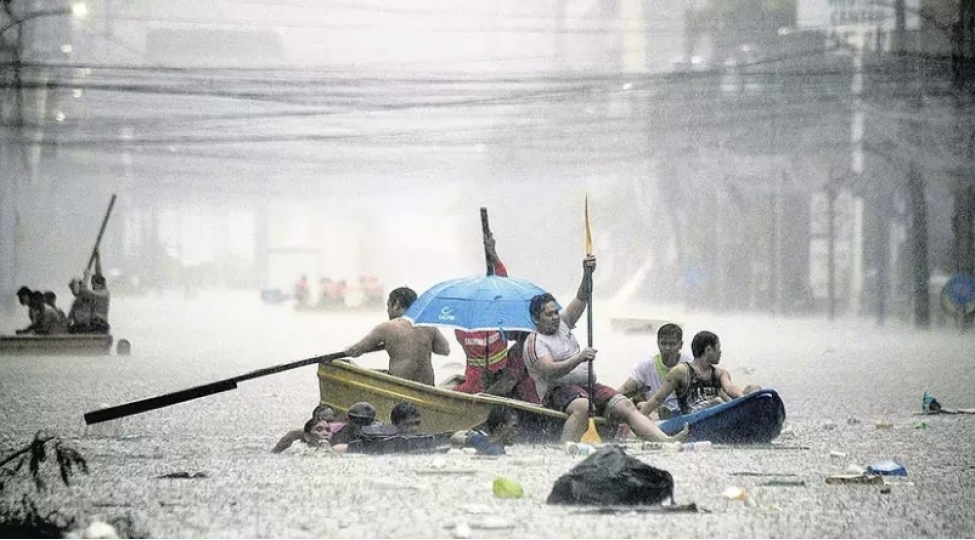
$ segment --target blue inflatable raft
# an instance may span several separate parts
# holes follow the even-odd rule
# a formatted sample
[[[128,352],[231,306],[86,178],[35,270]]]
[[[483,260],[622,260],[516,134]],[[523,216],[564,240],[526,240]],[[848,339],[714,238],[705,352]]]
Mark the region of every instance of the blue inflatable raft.
[[[708,441],[721,444],[742,444],[769,443],[779,435],[786,418],[784,404],[776,391],[769,389],[765,389],[733,400],[729,402],[689,414],[676,417],[658,423],[660,429],[669,435],[679,432],[686,423],[690,426],[688,441]]]

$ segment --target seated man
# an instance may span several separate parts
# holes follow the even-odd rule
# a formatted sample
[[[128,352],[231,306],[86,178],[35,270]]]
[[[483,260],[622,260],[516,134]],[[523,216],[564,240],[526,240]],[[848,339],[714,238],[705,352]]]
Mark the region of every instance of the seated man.
[[[629,377],[618,390],[622,394],[634,397],[637,407],[645,414],[652,416],[656,413],[659,418],[665,419],[680,414],[678,403],[674,394],[670,394],[657,411],[645,410],[643,404],[656,393],[661,386],[668,372],[680,362],[689,362],[693,359],[689,354],[681,352],[682,344],[682,329],[676,324],[668,323],[660,327],[657,334],[657,342],[659,353],[651,358],[642,358],[633,369]]]
[[[492,407],[486,421],[484,430],[461,431],[454,434],[451,438],[451,444],[454,446],[474,448],[479,455],[501,455],[506,454],[505,447],[514,444],[518,429],[518,416],[515,410],[507,406],[500,405]]]
[[[501,370],[498,380],[484,391],[488,394],[511,398],[536,404],[541,404],[541,399],[537,396],[535,384],[525,365],[524,358],[524,343],[529,334],[525,332],[514,331],[506,332],[508,339],[515,343],[507,351],[507,362]]]
[[[671,392],[675,393],[681,412],[687,414],[734,399],[761,389],[758,385],[749,385],[743,390],[734,385],[727,371],[717,366],[721,357],[720,341],[713,332],[703,331],[695,335],[691,344],[691,350],[694,357],[691,363],[682,363],[671,369],[658,390],[648,401],[642,404],[642,411],[653,411],[662,404]]]
[[[389,374],[398,377],[433,386],[434,382],[434,372],[431,360],[431,354],[449,355],[449,344],[438,329],[431,327],[414,327],[411,322],[401,317],[417,298],[416,292],[406,287],[400,287],[390,292],[387,304],[388,321],[377,326],[361,340],[347,349],[347,354],[353,358],[368,352],[385,349],[389,356]]]
[[[110,330],[108,319],[110,296],[104,276],[101,271],[100,255],[96,249],[95,254],[95,275],[90,274],[90,270],[86,270],[82,279],[72,279],[69,285],[71,290],[75,297],[68,315],[68,332],[86,334],[84,333],[108,334]],[[91,284],[90,289],[88,284],[89,280]]]
[[[30,306],[31,293],[33,292],[29,287],[23,286],[18,289],[17,294],[18,301],[21,306],[27,307],[30,323],[26,328],[16,330],[16,334],[26,334],[33,333],[33,328],[35,323],[36,313]]]
[[[657,427],[655,423],[637,410],[633,403],[612,388],[594,381],[592,397],[587,390],[591,361],[595,360],[597,351],[591,347],[581,348],[571,330],[585,310],[591,287],[591,272],[595,270],[596,257],[590,254],[584,262],[585,273],[576,295],[561,313],[554,297],[548,293],[538,294],[530,300],[529,311],[537,330],[531,333],[525,344],[526,365],[536,384],[536,391],[545,406],[568,414],[561,438],[562,442],[578,442],[587,429],[590,398],[593,402],[597,414],[613,415],[629,425],[634,434],[646,440],[667,442],[686,439],[688,427],[671,438]]]
[[[40,291],[31,291],[29,297],[29,301],[30,317],[33,323],[26,328],[17,330],[17,334],[51,335],[65,332],[66,328],[63,321],[59,318],[57,311],[44,300],[44,294]]]

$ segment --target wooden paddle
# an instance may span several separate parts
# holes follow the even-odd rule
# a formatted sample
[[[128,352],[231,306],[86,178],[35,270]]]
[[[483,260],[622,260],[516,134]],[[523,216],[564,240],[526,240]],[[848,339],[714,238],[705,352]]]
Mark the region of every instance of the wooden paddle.
[[[488,253],[486,241],[486,237],[490,232],[488,220],[487,207],[481,207],[480,210],[481,223],[482,227],[482,232],[484,236],[485,244],[486,275],[490,276],[495,274],[495,269],[494,264]]]
[[[346,351],[334,353],[283,364],[257,370],[235,377],[125,404],[89,412],[84,414],[84,419],[87,425],[108,421],[184,402],[222,392],[235,389],[240,382],[281,372],[316,363],[327,363],[348,356]]]
[[[108,222],[110,217],[117,197],[116,194],[112,194],[108,208],[102,222],[95,244],[88,262],[85,268],[85,272],[89,272],[93,263]]]
[[[594,376],[592,360],[588,360],[588,384],[587,391],[589,395],[589,409],[588,428],[581,438],[581,442],[591,444],[600,444],[602,441],[595,424],[594,387]],[[585,271],[585,278],[587,282],[587,326],[588,348],[593,346],[592,277],[592,268],[587,265]],[[593,251],[588,208],[588,194],[586,194],[585,203],[585,237],[587,258]]]
[[[483,239],[485,251],[486,271],[486,276],[491,276],[495,275],[495,266],[488,252],[487,242],[487,238],[490,233],[487,208],[481,206],[480,213]],[[483,388],[486,390],[488,386],[489,374],[489,369],[488,362],[490,357],[488,340],[489,334],[484,332],[484,368],[482,374]]]

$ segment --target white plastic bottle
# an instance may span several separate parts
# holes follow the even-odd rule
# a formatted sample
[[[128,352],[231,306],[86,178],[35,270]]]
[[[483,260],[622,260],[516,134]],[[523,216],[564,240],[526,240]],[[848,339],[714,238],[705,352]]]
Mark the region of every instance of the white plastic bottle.
[[[682,447],[682,452],[695,452],[708,451],[712,449],[712,443],[709,441],[697,441],[695,442],[684,443]]]

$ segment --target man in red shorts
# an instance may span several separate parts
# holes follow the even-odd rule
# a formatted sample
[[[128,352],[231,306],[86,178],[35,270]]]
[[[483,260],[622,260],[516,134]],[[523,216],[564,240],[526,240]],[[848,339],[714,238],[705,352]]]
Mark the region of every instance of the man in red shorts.
[[[535,381],[537,393],[546,407],[569,414],[563,429],[562,442],[578,442],[586,430],[588,423],[589,400],[592,398],[597,414],[613,415],[617,419],[627,423],[636,435],[646,440],[666,442],[685,439],[688,431],[687,427],[673,437],[668,436],[658,428],[654,422],[637,410],[631,401],[611,387],[594,382],[592,396],[587,391],[589,360],[595,360],[597,351],[591,347],[581,348],[571,330],[587,308],[586,300],[592,287],[590,276],[596,265],[595,255],[588,255],[583,264],[591,271],[585,273],[576,295],[561,313],[555,299],[550,293],[539,294],[531,299],[529,311],[537,330],[530,334],[525,344],[525,356],[527,369]]]

